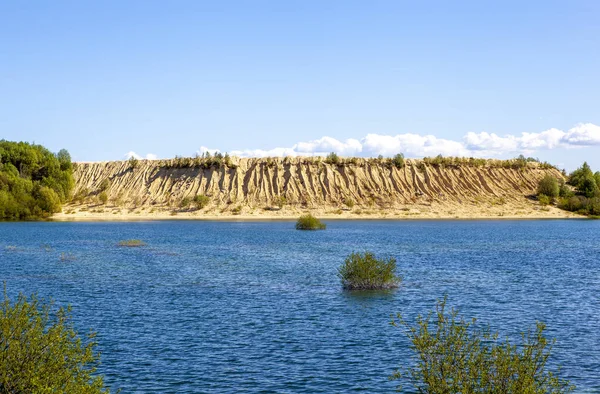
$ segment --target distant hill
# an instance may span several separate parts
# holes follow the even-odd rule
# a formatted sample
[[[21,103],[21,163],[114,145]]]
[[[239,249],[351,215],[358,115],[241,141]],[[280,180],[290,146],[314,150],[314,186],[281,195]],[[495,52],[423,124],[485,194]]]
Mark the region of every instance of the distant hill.
[[[528,162],[473,159],[439,158],[419,160],[407,159],[400,169],[389,159],[340,159],[338,163],[328,163],[322,158],[229,158],[225,161],[178,158],[169,160],[141,160],[94,163],[78,163],[75,168],[75,201],[64,209],[75,216],[79,211],[112,214],[136,213],[140,215],[177,214],[195,217],[212,216],[267,216],[296,217],[299,213],[309,211],[325,216],[468,217],[491,217],[504,216],[515,217],[565,215],[552,208],[541,208],[530,197],[535,194],[539,180],[547,174],[564,179],[563,173],[551,166],[535,162]],[[103,192],[107,204],[99,205],[98,198]]]

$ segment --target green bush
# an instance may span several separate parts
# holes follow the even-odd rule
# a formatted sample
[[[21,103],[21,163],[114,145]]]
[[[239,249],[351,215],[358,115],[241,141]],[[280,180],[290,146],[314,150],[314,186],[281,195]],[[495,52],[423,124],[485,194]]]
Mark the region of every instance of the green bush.
[[[282,209],[285,204],[287,203],[287,199],[283,196],[277,196],[273,199],[272,203],[273,205],[278,207],[278,208]]]
[[[548,174],[546,175],[539,181],[537,191],[538,195],[544,195],[548,197],[554,198],[559,196],[560,190],[558,180],[554,177]]]
[[[338,275],[341,280],[343,288],[349,290],[363,290],[386,289],[397,287],[400,282],[400,277],[396,275],[396,261],[393,257],[387,260],[383,259],[377,259],[372,252],[365,252],[364,254],[358,253],[352,253],[346,258],[344,263],[338,270]]]
[[[188,208],[192,201],[190,197],[184,197],[180,202],[180,207],[183,208]]]
[[[328,154],[325,160],[325,163],[336,165],[339,165],[340,163],[340,159],[338,155],[334,152],[330,152],[332,153]]]
[[[538,196],[538,200],[540,204],[540,205],[545,206],[549,205],[551,202],[552,201],[550,197],[546,195],[542,194],[539,194]]]
[[[105,191],[109,189],[110,185],[110,180],[107,178],[106,178],[100,183],[99,188],[100,191]]]
[[[301,216],[298,220],[296,224],[296,230],[326,230],[326,225],[316,218],[310,214],[305,215]]]
[[[99,354],[95,352],[94,333],[89,334],[84,341],[79,337],[72,324],[70,308],[61,308],[53,314],[50,304],[43,304],[34,296],[28,298],[21,294],[13,305],[4,290],[4,300],[0,308],[0,393],[104,393],[109,391],[104,388],[103,377],[94,375],[99,359]]]
[[[402,153],[398,153],[400,154],[397,154],[393,157],[392,162],[395,167],[399,169],[403,168],[405,164],[405,159],[403,154]]]
[[[345,198],[344,203],[347,207],[351,209],[355,206],[355,202],[351,198],[347,197],[349,198]]]
[[[559,196],[562,198],[569,198],[573,196],[574,196],[574,192],[562,181],[559,187]]]
[[[202,209],[207,206],[210,201],[210,198],[207,196],[202,194],[200,195],[196,195],[194,198],[194,202],[198,208],[198,209]]]
[[[133,156],[129,158],[128,162],[130,169],[134,170],[135,169],[139,167],[139,160],[135,157]]]
[[[100,201],[104,206],[108,201],[108,196],[106,192],[104,191],[98,195],[99,202]]]
[[[466,321],[454,310],[447,314],[445,310],[446,299],[437,303],[436,310],[425,317],[419,316],[416,321],[416,326],[409,326],[399,314],[393,325],[404,329],[416,354],[415,366],[398,371],[391,377],[413,386],[421,393],[568,393],[576,388],[547,369],[547,361],[550,356],[554,341],[549,341],[543,334],[546,327],[543,323],[538,322],[534,331],[530,330],[522,336],[524,342],[518,346],[510,344],[508,340],[500,341],[497,333],[491,333],[489,329],[476,329],[474,320]]]

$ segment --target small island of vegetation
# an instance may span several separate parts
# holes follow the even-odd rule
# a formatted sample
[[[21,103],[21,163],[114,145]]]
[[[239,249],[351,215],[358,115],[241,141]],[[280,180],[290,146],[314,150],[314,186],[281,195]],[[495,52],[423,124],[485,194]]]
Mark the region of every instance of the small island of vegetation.
[[[310,214],[302,215],[298,220],[296,224],[296,230],[325,230],[327,225],[323,223],[318,219]]]
[[[118,243],[118,246],[125,247],[141,247],[146,245],[146,243],[141,240],[137,239],[132,239],[128,240],[123,240]]]
[[[364,253],[352,253],[346,258],[344,263],[338,270],[338,275],[341,280],[343,288],[347,290],[367,290],[388,289],[397,287],[402,279],[396,273],[396,259],[392,258],[386,259],[377,259],[372,252],[366,252]]]

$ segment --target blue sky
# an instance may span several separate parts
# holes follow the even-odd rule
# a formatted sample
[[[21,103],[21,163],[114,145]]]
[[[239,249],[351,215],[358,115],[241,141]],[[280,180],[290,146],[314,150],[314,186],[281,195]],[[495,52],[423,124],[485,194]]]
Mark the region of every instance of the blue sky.
[[[585,1],[420,2],[387,1],[112,1],[92,2],[56,1],[0,2],[0,138],[40,142],[53,150],[68,149],[76,161],[122,160],[129,152],[152,157],[190,156],[206,148],[246,155],[309,154],[334,151],[346,155],[369,156],[400,151],[413,158],[437,153],[511,158],[522,152],[574,170],[584,159],[600,170],[600,1]]]

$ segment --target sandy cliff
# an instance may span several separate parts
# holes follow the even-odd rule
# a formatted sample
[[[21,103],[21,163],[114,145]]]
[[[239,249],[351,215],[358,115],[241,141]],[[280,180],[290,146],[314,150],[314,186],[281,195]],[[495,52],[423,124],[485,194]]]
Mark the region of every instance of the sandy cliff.
[[[538,181],[548,172],[560,179],[563,175],[555,168],[542,168],[536,163],[530,163],[524,168],[506,168],[491,160],[484,165],[431,165],[419,160],[407,160],[404,168],[397,168],[387,161],[355,159],[342,165],[327,164],[318,158],[234,159],[232,166],[206,167],[193,163],[178,169],[182,162],[140,160],[134,169],[128,161],[93,163],[78,163],[75,173],[76,185],[74,202],[67,204],[57,218],[94,218],[117,219],[130,217],[155,218],[175,216],[200,218],[229,217],[296,217],[299,213],[309,211],[324,217],[457,218],[488,217],[563,217],[567,214],[554,208],[543,208],[529,197],[534,194]],[[198,195],[209,196],[209,204],[200,210],[193,204],[184,204]],[[100,204],[98,198],[104,188],[108,198],[107,204]]]

